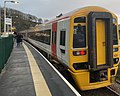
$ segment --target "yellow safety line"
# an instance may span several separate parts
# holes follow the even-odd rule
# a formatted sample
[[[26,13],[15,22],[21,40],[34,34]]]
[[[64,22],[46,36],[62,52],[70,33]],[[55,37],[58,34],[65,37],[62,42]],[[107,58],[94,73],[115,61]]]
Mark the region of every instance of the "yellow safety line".
[[[27,54],[29,63],[30,65],[31,72],[34,84],[36,95],[37,96],[52,96],[46,83],[46,81],[45,81],[43,76],[34,58],[32,54],[26,45],[23,43],[23,46]]]

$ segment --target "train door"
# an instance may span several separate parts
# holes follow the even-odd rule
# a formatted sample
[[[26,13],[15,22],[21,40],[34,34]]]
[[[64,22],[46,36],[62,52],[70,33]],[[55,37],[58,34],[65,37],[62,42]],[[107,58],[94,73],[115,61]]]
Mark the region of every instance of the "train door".
[[[56,40],[57,36],[57,22],[56,22],[52,24],[52,49],[51,47],[52,51],[52,55],[55,59],[56,55],[56,42],[57,38]]]
[[[110,13],[106,12],[90,12],[88,16],[88,59],[89,65],[91,70],[98,70],[105,69],[109,68],[113,66],[113,39],[112,41],[113,34],[113,30],[112,15]]]
[[[97,65],[107,64],[106,63],[106,54],[105,41],[105,21],[103,20],[96,20],[96,37],[97,51]]]

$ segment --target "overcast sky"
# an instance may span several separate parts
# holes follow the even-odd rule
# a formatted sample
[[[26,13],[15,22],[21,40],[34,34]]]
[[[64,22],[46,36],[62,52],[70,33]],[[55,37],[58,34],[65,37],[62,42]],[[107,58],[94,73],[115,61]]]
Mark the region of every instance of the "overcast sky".
[[[63,13],[63,14],[71,11],[75,9],[80,8],[86,6],[100,6],[105,8],[115,13],[120,17],[120,0],[15,0],[19,2],[19,4],[17,4],[7,3],[6,6],[11,8],[16,9],[25,13],[31,14],[41,18],[51,19],[55,17],[55,16],[61,14],[59,13]],[[3,8],[3,3],[5,0],[1,0],[0,0],[0,4]],[[7,1],[8,1],[10,0],[6,0]]]

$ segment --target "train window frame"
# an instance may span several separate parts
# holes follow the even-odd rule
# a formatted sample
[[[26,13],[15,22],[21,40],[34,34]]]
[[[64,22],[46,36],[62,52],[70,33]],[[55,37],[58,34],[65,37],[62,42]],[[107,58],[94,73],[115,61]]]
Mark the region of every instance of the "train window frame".
[[[74,18],[74,23],[86,23],[86,17],[84,16],[80,16],[82,17],[78,17]]]
[[[51,29],[46,29],[48,30],[43,30],[45,31],[44,34],[44,43],[50,45],[50,41],[51,33]]]
[[[76,47],[79,46],[78,43],[77,46],[75,46],[75,42],[77,42],[77,40],[76,41],[74,40],[74,37],[76,33],[74,28],[78,26],[76,25],[73,26],[74,32],[73,32],[73,49],[81,49],[82,48],[82,49],[87,47],[87,41],[86,38],[87,38],[87,32],[86,32],[86,28],[87,27],[86,24],[83,25],[83,24],[81,24],[81,27],[84,27],[85,31],[83,30],[85,34],[84,34],[85,36],[84,37],[85,37],[84,41],[85,40],[85,43],[84,44],[85,46],[82,47]],[[76,36],[77,36],[77,35]],[[78,40],[79,41],[79,40]]]
[[[51,39],[51,29],[46,29],[48,30],[42,30],[37,32],[33,32],[32,35],[32,37],[29,37],[36,40],[37,41],[41,42],[42,43],[46,43],[44,44],[50,45]]]
[[[61,46],[65,46],[66,44],[65,40],[66,42],[66,30],[64,29],[65,30],[60,30],[60,44]]]

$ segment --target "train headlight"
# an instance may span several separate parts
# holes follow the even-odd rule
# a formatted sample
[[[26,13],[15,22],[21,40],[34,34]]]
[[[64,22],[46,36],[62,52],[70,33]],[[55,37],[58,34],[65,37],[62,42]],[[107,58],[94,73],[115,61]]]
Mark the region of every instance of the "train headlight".
[[[79,51],[73,51],[73,55],[75,56],[86,55],[86,50],[83,50]]]
[[[113,52],[117,52],[118,50],[118,48],[113,48]]]
[[[119,58],[114,58],[113,60],[115,65],[116,64],[119,62]]]
[[[77,50],[75,54],[78,56],[80,55],[80,52],[78,51]]]

